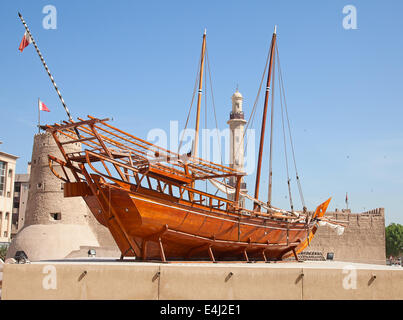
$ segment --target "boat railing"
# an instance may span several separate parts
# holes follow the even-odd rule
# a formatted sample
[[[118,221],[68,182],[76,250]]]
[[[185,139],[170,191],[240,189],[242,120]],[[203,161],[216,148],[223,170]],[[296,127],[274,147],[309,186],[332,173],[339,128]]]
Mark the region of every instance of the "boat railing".
[[[214,177],[242,176],[246,174],[229,167],[215,163],[199,158],[186,155],[182,155],[162,148],[132,135],[112,126],[105,121],[110,119],[99,119],[89,116],[89,121],[79,118],[80,122],[66,121],[62,124],[55,124],[52,126],[47,126],[47,130],[55,135],[60,134],[64,136],[64,141],[60,142],[60,147],[63,148],[63,143],[69,143],[80,142],[88,150],[104,149],[107,154],[107,150],[116,149],[122,153],[130,153],[134,156],[139,156],[148,159],[151,164],[156,166],[163,171],[168,171],[172,174],[183,175],[187,175],[193,179],[202,179]],[[187,171],[191,171],[191,176]],[[75,132],[79,132],[79,136]]]

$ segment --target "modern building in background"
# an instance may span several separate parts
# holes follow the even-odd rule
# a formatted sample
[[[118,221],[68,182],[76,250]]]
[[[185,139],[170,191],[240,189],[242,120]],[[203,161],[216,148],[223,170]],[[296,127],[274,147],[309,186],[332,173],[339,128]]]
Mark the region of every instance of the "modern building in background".
[[[16,161],[19,157],[0,151],[0,244],[4,243],[8,243],[11,241],[12,221],[13,198],[14,188],[15,175]]]
[[[29,185],[30,171],[30,167],[31,163],[29,162],[26,174],[16,174],[15,176],[14,191],[13,202],[12,217],[11,238],[14,238],[18,231],[23,228],[24,224],[25,217],[25,213],[28,197]]]

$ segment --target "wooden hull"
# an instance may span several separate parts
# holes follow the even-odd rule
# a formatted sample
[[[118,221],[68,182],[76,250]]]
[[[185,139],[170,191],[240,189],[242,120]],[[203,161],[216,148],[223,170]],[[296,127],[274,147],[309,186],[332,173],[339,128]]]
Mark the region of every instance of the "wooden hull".
[[[69,192],[72,188],[65,188],[66,196],[76,196],[81,194],[94,215],[100,223],[108,227],[124,256],[135,256],[140,259],[147,260],[208,260],[212,261],[223,260],[227,261],[274,260],[280,260],[284,257],[304,249],[313,236],[317,228],[315,220],[308,224],[302,223],[295,223],[255,216],[234,214],[212,209],[207,210],[205,206],[188,202],[147,189],[131,190],[129,186],[104,184],[100,179],[93,179],[97,192]]]

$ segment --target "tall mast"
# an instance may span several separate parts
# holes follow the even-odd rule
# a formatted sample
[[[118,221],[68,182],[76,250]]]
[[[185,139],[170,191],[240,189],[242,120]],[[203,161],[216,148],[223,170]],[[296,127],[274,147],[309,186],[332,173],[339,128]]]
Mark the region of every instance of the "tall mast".
[[[269,157],[269,177],[268,196],[268,201],[267,203],[269,208],[271,206],[272,192],[272,156],[273,138],[274,118],[274,94],[275,74],[275,67],[276,61],[277,60],[273,59],[273,65],[272,67],[274,71],[272,80],[273,84],[271,92],[271,101],[272,99],[271,108],[271,115],[270,132],[270,136]]]
[[[200,117],[201,101],[202,95],[203,81],[204,59],[205,55],[206,39],[206,28],[203,35],[203,37],[200,66],[199,79],[199,84],[198,95],[197,108],[196,123],[195,134],[194,145],[193,149],[192,156],[197,156],[198,152],[199,132]]]
[[[266,89],[264,106],[262,122],[260,142],[259,148],[258,161],[256,177],[255,192],[255,198],[258,199],[259,195],[259,191],[260,179],[262,159],[264,142],[265,133],[266,125],[267,111],[271,81],[272,68],[274,56],[274,51],[276,40],[276,27],[275,27],[271,42],[270,55],[269,71],[268,72]],[[260,206],[256,203],[254,205],[254,209],[259,209],[260,211]]]

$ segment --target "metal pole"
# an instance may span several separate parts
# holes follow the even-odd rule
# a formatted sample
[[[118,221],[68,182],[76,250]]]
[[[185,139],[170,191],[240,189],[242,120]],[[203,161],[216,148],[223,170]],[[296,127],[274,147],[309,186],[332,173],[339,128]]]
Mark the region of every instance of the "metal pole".
[[[65,102],[54,80],[53,76],[52,76],[48,67],[31,33],[25,21],[20,13],[18,12],[19,17],[23,24],[38,54],[39,58],[40,58],[45,69],[46,70],[55,89],[70,121],[72,121],[72,118],[68,108],[67,107]],[[74,128],[78,137],[80,138],[79,132],[78,132],[77,128]]]

